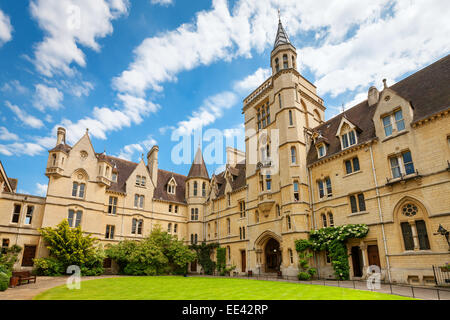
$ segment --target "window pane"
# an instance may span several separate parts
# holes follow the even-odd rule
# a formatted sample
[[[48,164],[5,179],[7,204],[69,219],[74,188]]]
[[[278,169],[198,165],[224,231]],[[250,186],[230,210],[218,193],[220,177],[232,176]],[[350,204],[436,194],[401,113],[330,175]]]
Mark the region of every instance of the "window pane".
[[[351,195],[350,198],[351,209],[352,213],[353,213],[357,212],[357,208],[356,199],[354,195]]]
[[[324,195],[323,183],[322,181],[318,181],[319,195],[321,199]]]
[[[326,180],[327,192],[328,196],[331,196],[332,195],[332,191],[331,182],[330,178],[326,178],[325,182]]]
[[[402,224],[401,222],[401,227],[404,241],[405,249],[406,250],[413,250],[414,248],[414,244],[411,227],[409,223],[407,222],[403,222]]]
[[[292,127],[293,124],[292,111],[289,111],[289,125],[291,125]]]
[[[386,136],[390,136],[392,133],[392,128],[390,116],[387,116],[382,119],[383,121],[383,122],[385,133]]]
[[[359,207],[359,211],[364,211],[366,210],[365,203],[364,195],[362,194],[358,194],[358,201]]]
[[[72,195],[73,196],[77,196],[78,185],[75,181],[73,184]]]
[[[353,169],[355,172],[360,170],[359,164],[359,160],[358,158],[354,158],[352,159],[353,165]]]
[[[396,157],[392,157],[391,159],[390,157],[390,161],[392,172],[393,178],[397,178],[401,176],[400,167],[399,169],[398,159]]]
[[[80,186],[79,193],[79,197],[82,198],[84,197],[85,185],[86,184],[80,184],[79,188]]]
[[[408,151],[408,152],[403,153],[403,161],[405,166],[405,170],[406,174],[410,174],[414,173],[414,167],[411,156],[411,152]]]
[[[327,227],[327,220],[325,214],[322,214],[321,217],[322,217],[322,221],[323,227]]]
[[[430,246],[425,223],[423,220],[419,220],[415,222],[418,235],[420,250],[429,250],[430,248]]]
[[[330,227],[333,227],[334,226],[334,222],[333,215],[332,213],[328,213],[329,223]]]
[[[74,226],[73,225],[74,210],[69,210],[68,217],[68,222],[70,227]]]
[[[346,160],[345,162],[346,172],[348,174],[352,172],[351,160],[350,162],[350,160]]]
[[[349,134],[350,141],[350,145],[352,145],[356,144],[355,132],[353,131],[352,130]]]
[[[138,203],[139,197],[137,194],[135,194],[134,207],[138,207]]]
[[[348,139],[347,134],[344,134],[342,137],[342,142],[343,148],[347,148],[349,146],[348,143]]]
[[[75,226],[76,227],[80,226],[82,217],[82,211],[77,211],[76,217]]]
[[[405,128],[402,112],[402,110],[398,110],[400,111],[395,112],[395,114],[394,114],[397,127],[397,130],[400,131],[404,130]]]
[[[141,196],[140,199],[140,206],[139,204],[140,208],[142,208],[144,207],[144,196]]]

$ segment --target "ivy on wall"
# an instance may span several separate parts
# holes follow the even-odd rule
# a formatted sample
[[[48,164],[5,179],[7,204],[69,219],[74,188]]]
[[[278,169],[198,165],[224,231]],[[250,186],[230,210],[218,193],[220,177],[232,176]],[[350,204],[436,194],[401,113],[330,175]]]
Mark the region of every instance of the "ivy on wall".
[[[226,248],[222,247],[218,247],[216,250],[217,256],[216,255],[217,260],[217,264],[216,268],[220,275],[224,275],[225,274],[226,260]]]
[[[316,252],[321,251],[328,251],[334,271],[336,277],[341,280],[349,280],[349,267],[347,250],[346,245],[346,240],[353,238],[364,238],[367,234],[369,230],[368,226],[364,224],[349,224],[347,225],[322,228],[318,230],[312,230],[309,235],[309,239],[301,239],[295,241],[296,246],[296,250],[300,255],[304,255],[305,251],[309,249]]]
[[[213,274],[216,267],[216,263],[211,259],[211,256],[215,249],[219,247],[219,243],[213,243],[207,244],[203,241],[200,245],[194,244],[190,246],[190,248],[196,251],[198,261],[199,265],[203,268],[205,274],[209,275]]]

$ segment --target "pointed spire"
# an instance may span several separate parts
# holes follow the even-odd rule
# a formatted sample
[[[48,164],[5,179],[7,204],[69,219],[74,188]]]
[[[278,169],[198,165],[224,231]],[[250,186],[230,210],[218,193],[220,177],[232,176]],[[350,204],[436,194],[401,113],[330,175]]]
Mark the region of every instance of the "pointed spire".
[[[207,169],[202,155],[202,151],[200,145],[199,146],[195,155],[194,160],[191,167],[189,172],[188,177],[197,177],[209,179],[209,177]]]
[[[280,16],[280,12],[278,9],[279,21],[278,28],[276,37],[274,45],[274,49],[280,45],[286,44],[290,44],[290,41],[286,32],[282,25]]]

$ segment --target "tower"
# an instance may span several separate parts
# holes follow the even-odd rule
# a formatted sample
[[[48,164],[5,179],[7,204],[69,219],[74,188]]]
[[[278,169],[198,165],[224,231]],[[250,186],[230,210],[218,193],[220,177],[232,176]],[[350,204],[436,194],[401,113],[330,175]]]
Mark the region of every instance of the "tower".
[[[310,197],[308,188],[309,184],[306,163],[308,130],[323,122],[325,108],[322,100],[316,93],[316,87],[297,71],[297,50],[292,44],[280,19],[270,60],[272,75],[244,99],[243,110],[245,117],[246,143],[246,176],[249,187],[248,201],[255,209],[250,212],[249,238],[257,239],[254,250],[254,261],[259,261],[256,267],[266,271],[280,270],[284,273],[293,274],[297,273],[295,265],[287,267],[280,262],[289,260],[286,248],[294,248],[294,240],[304,237],[313,225],[309,210]],[[270,231],[267,229],[268,223],[272,223]],[[268,255],[269,248],[272,253]]]
[[[202,154],[200,145],[197,150],[186,181],[186,198],[188,205],[188,236],[191,243],[201,243],[205,237],[203,230],[204,206],[209,190],[209,176]]]

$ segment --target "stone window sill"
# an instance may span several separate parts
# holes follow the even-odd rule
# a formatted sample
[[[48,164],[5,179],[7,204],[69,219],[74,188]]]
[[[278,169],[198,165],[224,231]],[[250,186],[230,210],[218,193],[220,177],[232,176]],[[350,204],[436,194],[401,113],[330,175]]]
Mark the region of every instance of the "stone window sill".
[[[385,138],[381,141],[382,143],[390,140],[403,135],[408,133],[410,131],[406,130],[403,130],[395,134],[393,134]]]
[[[360,170],[359,171],[355,171],[344,175],[342,178],[344,178],[355,175],[364,171]]]
[[[362,211],[358,212],[355,212],[348,215],[350,217],[355,216],[364,215],[369,213],[369,211]]]

